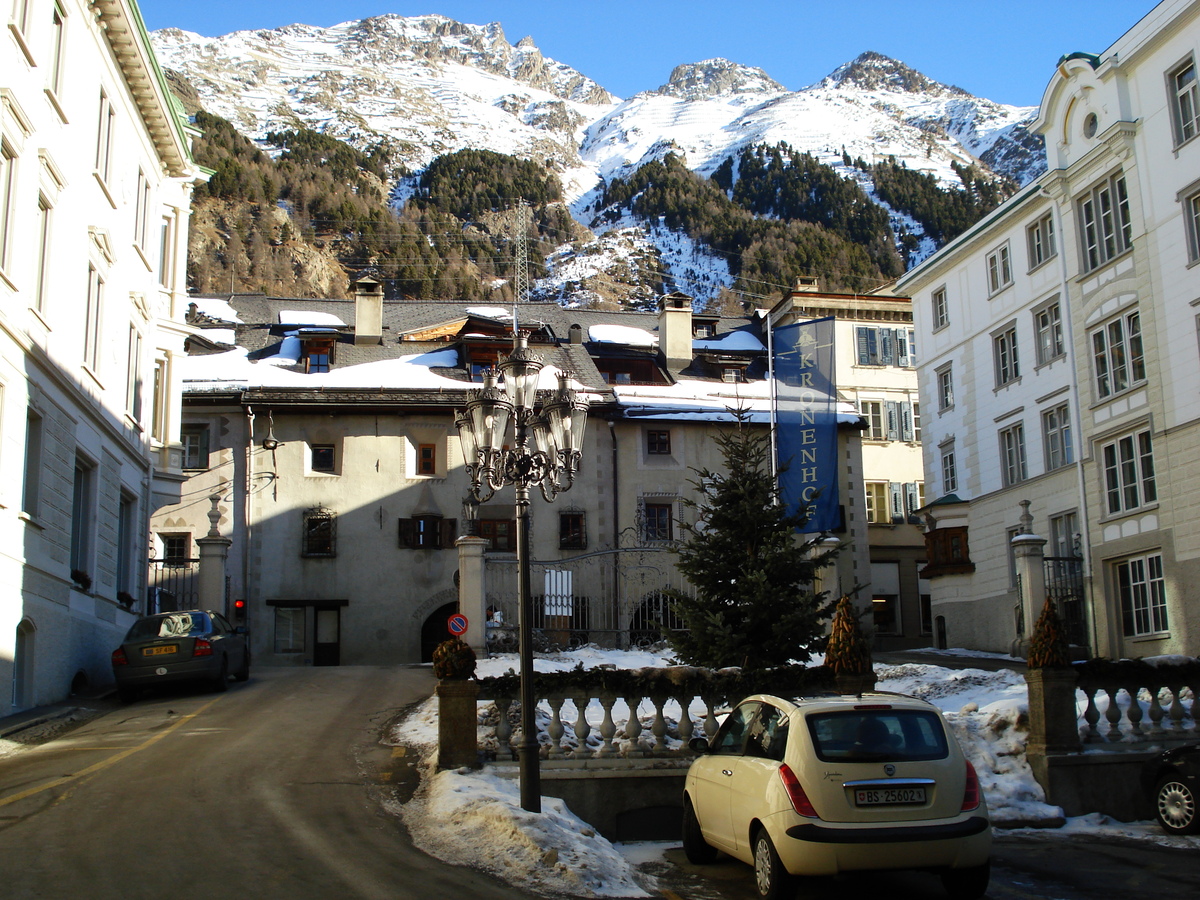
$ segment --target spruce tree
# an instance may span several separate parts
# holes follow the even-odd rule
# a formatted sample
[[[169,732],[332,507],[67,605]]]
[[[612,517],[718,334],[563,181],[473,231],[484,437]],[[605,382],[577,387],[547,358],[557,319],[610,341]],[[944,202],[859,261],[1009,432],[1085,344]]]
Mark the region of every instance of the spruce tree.
[[[775,481],[770,469],[768,434],[751,427],[744,411],[738,411],[736,428],[715,438],[724,461],[725,472],[694,469],[698,499],[683,501],[695,514],[695,523],[681,526],[686,537],[678,551],[678,567],[695,588],[695,596],[673,591],[673,609],[685,627],[670,634],[670,644],[681,662],[714,668],[737,666],[752,670],[808,661],[813,650],[824,645],[824,620],[831,610],[825,594],[812,592],[815,573],[834,560],[838,550],[816,551],[824,534],[798,535],[795,530],[806,521],[775,502]]]

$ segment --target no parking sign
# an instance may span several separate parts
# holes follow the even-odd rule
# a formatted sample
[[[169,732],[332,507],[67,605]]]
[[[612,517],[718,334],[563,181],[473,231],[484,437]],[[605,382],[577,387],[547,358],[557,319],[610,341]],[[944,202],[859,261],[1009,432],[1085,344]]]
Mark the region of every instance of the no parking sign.
[[[447,623],[447,626],[450,633],[456,636],[460,636],[468,631],[468,620],[464,615],[456,613],[450,616]]]

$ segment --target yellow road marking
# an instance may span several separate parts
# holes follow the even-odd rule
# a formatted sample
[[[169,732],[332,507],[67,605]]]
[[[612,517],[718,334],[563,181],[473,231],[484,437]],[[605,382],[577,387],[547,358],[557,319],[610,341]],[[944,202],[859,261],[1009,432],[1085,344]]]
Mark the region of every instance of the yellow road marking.
[[[42,786],[0,799],[0,807],[10,804],[97,772],[150,746],[165,737],[184,724],[202,713],[221,698],[219,697],[210,701],[194,712],[185,716],[161,732],[134,747],[126,749],[79,772],[59,778]]]
[[[659,891],[667,900],[682,900],[682,898],[671,890],[663,888],[660,888]]]

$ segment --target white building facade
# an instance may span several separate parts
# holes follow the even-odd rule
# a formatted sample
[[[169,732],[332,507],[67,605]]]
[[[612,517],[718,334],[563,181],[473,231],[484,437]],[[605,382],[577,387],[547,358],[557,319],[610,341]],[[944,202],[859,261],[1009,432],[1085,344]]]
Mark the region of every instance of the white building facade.
[[[62,699],[68,694],[111,679],[109,654],[145,601],[149,514],[179,494],[182,476],[177,438],[181,398],[172,361],[183,349],[188,215],[192,185],[203,176],[190,157],[190,134],[154,58],[138,8],[129,0],[17,0],[9,5],[0,59],[0,527],[7,537],[0,552],[0,715]]]
[[[1035,536],[1045,540],[1046,582],[1081,652],[1116,657],[1200,652],[1200,620],[1194,587],[1200,574],[1200,288],[1200,149],[1196,67],[1200,49],[1200,2],[1165,0],[1100,56],[1076,53],[1062,58],[1048,86],[1034,127],[1045,139],[1050,169],[1000,208],[901,279],[898,287],[913,296],[924,426],[932,603],[935,627],[951,645],[1006,652],[1021,647],[1045,598],[1021,589],[1012,546],[1027,507]]]

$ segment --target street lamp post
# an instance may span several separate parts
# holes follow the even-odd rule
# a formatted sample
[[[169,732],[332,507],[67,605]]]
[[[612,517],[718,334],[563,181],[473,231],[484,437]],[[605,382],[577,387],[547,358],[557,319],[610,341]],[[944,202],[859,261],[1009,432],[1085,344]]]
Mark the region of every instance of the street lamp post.
[[[569,387],[568,374],[560,373],[557,391],[538,393],[539,374],[544,365],[528,347],[527,335],[518,332],[511,355],[498,365],[504,388],[499,388],[495,371],[485,371],[483,388],[469,393],[465,411],[458,413],[456,422],[471,483],[470,494],[477,503],[487,502],[502,486],[515,486],[518,577],[520,692],[522,737],[519,752],[521,806],[527,811],[541,812],[539,754],[535,710],[532,634],[532,596],[530,586],[529,507],[531,487],[538,486],[547,502],[571,487],[581,459],[588,403]],[[511,448],[505,447],[509,423],[513,424],[514,438]],[[533,447],[528,439],[532,431]]]

